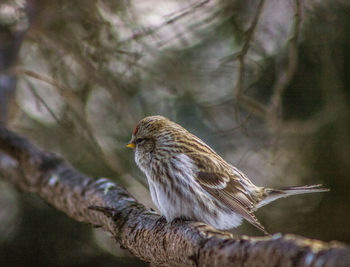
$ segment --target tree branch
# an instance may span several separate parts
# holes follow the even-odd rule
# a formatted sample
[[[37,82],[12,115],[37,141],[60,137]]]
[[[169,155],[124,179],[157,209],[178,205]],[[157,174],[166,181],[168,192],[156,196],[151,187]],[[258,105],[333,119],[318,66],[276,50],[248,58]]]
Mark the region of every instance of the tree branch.
[[[111,233],[118,242],[136,256],[155,265],[168,266],[296,266],[344,266],[350,263],[350,248],[336,242],[326,243],[292,235],[284,235],[276,234],[271,237],[256,238],[252,237],[233,238],[231,233],[216,230],[202,223],[177,220],[171,223],[166,223],[154,212],[147,210],[132,197],[126,190],[104,178],[100,179],[94,179],[79,172],[57,155],[40,149],[33,145],[24,138],[0,125],[0,149],[3,153],[0,157],[0,175],[20,189],[38,194],[41,198],[77,221],[99,225],[105,230]],[[88,208],[95,205],[94,210]]]

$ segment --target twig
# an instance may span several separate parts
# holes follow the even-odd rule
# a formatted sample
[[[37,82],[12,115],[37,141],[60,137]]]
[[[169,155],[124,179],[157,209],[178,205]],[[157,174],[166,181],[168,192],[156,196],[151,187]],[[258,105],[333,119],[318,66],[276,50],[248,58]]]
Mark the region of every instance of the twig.
[[[245,37],[243,45],[241,50],[237,53],[237,57],[239,65],[239,67],[236,86],[235,87],[235,94],[238,99],[242,94],[242,85],[244,77],[245,69],[245,57],[250,47],[250,43],[253,37],[256,27],[258,24],[259,19],[262,13],[265,0],[260,0],[255,15],[251,24],[245,34]]]
[[[98,142],[92,129],[90,125],[85,118],[84,108],[82,107],[81,102],[69,89],[62,85],[52,78],[38,73],[24,68],[17,67],[12,71],[18,75],[24,74],[28,76],[44,82],[49,84],[58,89],[60,94],[65,100],[65,102],[71,110],[72,114],[76,116],[78,121],[86,132],[88,136],[89,142],[93,144],[94,150],[97,155],[102,157],[107,165],[118,174],[123,173],[123,168],[119,161],[114,160],[113,164],[110,164],[103,150]]]
[[[264,7],[265,0],[260,0],[252,22],[245,34],[245,39],[241,50],[237,53],[236,57],[238,61],[238,69],[237,80],[236,84],[234,88],[234,93],[236,97],[238,103],[250,112],[259,117],[265,117],[266,113],[266,108],[261,104],[257,101],[250,97],[243,94],[243,86],[245,70],[245,58],[249,50],[253,36]]]
[[[170,18],[166,20],[160,24],[155,27],[148,29],[144,29],[143,31],[133,34],[125,39],[121,41],[117,44],[117,46],[136,40],[155,33],[165,26],[171,24],[172,24],[183,18],[189,14],[191,14],[194,10],[199,8],[203,6],[209,2],[211,0],[204,0],[196,4],[192,4],[187,8],[186,9],[188,10],[181,11],[181,13]]]
[[[26,81],[30,90],[33,95],[45,108],[50,114],[55,121],[60,125],[63,126],[63,125],[60,120],[49,106],[36,90],[32,83],[28,80]]]
[[[246,125],[251,118],[252,118],[252,114],[250,113],[243,119],[245,120],[240,120],[240,123],[234,127],[226,130],[220,131],[214,134],[218,136],[219,136],[231,134],[237,130],[242,128],[243,126],[244,130],[244,131],[248,131],[246,129]]]
[[[298,59],[297,43],[298,43],[300,27],[301,19],[301,13],[300,0],[295,0],[294,23],[293,22],[292,34],[289,40],[288,51],[288,62],[285,70],[281,73],[274,86],[273,93],[270,104],[269,108],[269,112],[270,118],[276,118],[273,120],[277,121],[277,117],[280,117],[281,113],[281,103],[283,94],[286,88],[293,77],[297,67]]]

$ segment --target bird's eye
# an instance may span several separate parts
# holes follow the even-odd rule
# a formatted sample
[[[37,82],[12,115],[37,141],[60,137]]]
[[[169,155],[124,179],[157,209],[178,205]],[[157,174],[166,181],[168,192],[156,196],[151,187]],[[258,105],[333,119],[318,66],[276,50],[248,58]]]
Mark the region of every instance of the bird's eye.
[[[145,140],[146,139],[141,138],[137,138],[139,139],[136,139],[136,144],[139,144]]]

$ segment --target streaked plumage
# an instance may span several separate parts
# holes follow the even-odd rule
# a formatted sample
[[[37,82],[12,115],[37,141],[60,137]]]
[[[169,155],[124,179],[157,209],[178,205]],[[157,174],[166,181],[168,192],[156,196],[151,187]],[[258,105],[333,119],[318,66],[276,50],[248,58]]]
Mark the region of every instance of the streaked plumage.
[[[223,159],[212,149],[200,139],[179,125],[161,116],[150,116],[141,120],[134,129],[131,140],[127,147],[135,148],[135,160],[137,164],[147,177],[152,199],[155,204],[167,221],[171,221],[175,218],[182,217],[207,223],[218,229],[228,229],[239,226],[243,218],[267,234],[267,232],[254,215],[254,211],[276,199],[296,194],[329,191],[319,185],[292,187],[278,190],[255,186],[246,175]]]

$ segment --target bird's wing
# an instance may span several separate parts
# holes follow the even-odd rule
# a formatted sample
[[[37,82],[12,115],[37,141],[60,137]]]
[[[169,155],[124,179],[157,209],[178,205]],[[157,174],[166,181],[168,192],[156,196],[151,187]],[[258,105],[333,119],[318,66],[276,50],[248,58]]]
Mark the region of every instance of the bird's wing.
[[[225,166],[220,166],[220,162],[213,162],[215,159],[204,154],[192,154],[191,157],[195,162],[202,161],[206,161],[207,164],[201,164],[199,167],[199,171],[195,179],[201,187],[221,203],[234,212],[239,214],[245,219],[264,232],[267,233],[265,229],[257,219],[253,213],[255,209],[255,201],[243,186],[240,179],[246,179],[243,177],[239,177],[237,173],[233,172],[228,172],[226,168],[231,166],[225,163]]]

